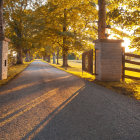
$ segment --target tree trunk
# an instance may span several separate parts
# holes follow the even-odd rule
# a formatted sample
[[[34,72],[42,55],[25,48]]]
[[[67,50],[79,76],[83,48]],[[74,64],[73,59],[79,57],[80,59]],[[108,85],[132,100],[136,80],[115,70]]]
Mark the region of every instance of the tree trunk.
[[[63,55],[63,67],[68,67],[68,60],[67,62],[68,58],[67,60],[67,54],[65,52]]]
[[[98,0],[99,11],[98,14],[98,39],[105,39],[106,38],[105,34],[106,22],[106,15],[105,4],[105,0]]]
[[[34,60],[33,59],[33,55],[31,53],[30,55],[30,61]]]
[[[48,55],[48,63],[50,63],[50,55]]]
[[[67,60],[68,49],[66,43],[66,36],[63,36],[63,49],[62,47],[63,51],[63,65],[61,66],[66,67],[68,67],[68,61],[67,63],[68,58]],[[63,32],[66,32],[67,31],[66,22],[67,17],[66,10],[65,8],[64,10],[64,19],[63,28]]]
[[[46,60],[46,56],[44,54],[43,56],[43,60],[45,61]]]
[[[47,61],[47,53],[45,51],[44,57],[44,61]]]
[[[30,62],[31,61],[29,52],[27,52],[26,55],[26,59],[25,60],[26,62]]]
[[[4,37],[4,26],[3,13],[3,0],[0,0],[0,39],[4,39],[5,35]]]
[[[56,56],[54,52],[53,55],[53,64],[56,64]]]
[[[57,64],[59,64],[59,47],[57,50]]]
[[[17,53],[17,64],[23,64],[23,59],[22,52],[21,48]]]

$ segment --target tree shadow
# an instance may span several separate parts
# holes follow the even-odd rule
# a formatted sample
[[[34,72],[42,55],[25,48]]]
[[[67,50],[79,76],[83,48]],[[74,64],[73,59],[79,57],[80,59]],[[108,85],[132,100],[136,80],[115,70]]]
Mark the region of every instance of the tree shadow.
[[[24,84],[26,85],[18,89],[17,87],[12,91],[10,90],[6,92],[8,93],[4,94],[1,94],[0,97],[0,104],[1,108],[6,106],[7,105],[11,103],[17,102],[17,100],[19,104],[22,104],[22,100],[25,99],[27,100],[25,101],[29,101],[43,94],[45,93],[43,92],[49,92],[51,90],[58,88],[67,89],[65,88],[72,87],[73,85],[73,77],[71,76],[70,75],[69,79],[64,78],[64,79],[60,77],[60,79],[56,80],[57,79],[48,81],[34,82],[30,84],[32,85],[26,86],[29,84]],[[78,82],[78,79],[75,79],[75,82]],[[11,105],[9,109],[12,107]]]
[[[34,63],[30,65],[32,66],[30,67],[28,67],[28,68],[24,70],[24,74],[23,72],[18,76],[14,79],[9,82],[8,84],[4,85],[1,87],[0,88],[0,93],[4,92],[3,91],[11,90],[14,88],[12,87],[17,88],[20,86],[25,86],[32,83],[33,82],[39,81],[42,82],[46,77],[46,79],[50,78],[52,78],[50,79],[59,77],[64,76],[65,76],[68,74],[64,72],[49,65],[46,65],[46,63],[42,62],[43,64],[42,66]],[[47,77],[43,76],[45,73],[45,71],[42,71],[43,70],[49,70],[46,73],[48,74]],[[58,71],[57,75],[52,74],[56,69]],[[42,74],[38,74],[37,76],[36,72],[39,71],[41,70],[41,73]],[[49,76],[50,72],[51,72],[51,76]]]
[[[58,112],[59,111],[68,103],[73,99],[76,95],[77,94],[85,88],[85,86],[83,87],[78,90],[67,99],[59,106],[52,112],[41,122],[36,126],[35,126],[33,130],[32,128],[32,132],[31,130],[24,138],[21,139],[24,140],[28,138],[34,133],[43,125],[49,120],[53,118]]]
[[[112,107],[108,100],[103,97],[102,94],[98,93],[96,89],[94,89],[91,85],[86,82],[84,86],[80,89],[74,93],[65,101],[51,113],[42,121],[31,130],[27,135],[21,139],[23,140],[27,139],[40,140],[94,140],[92,139],[101,140],[117,139],[120,140],[131,140],[133,139],[138,140],[139,137],[140,123],[139,121],[135,121],[125,112],[120,112],[121,110],[117,107],[115,107],[115,105]],[[130,125],[135,123],[132,130],[132,125]],[[99,88],[101,87],[96,87]],[[128,119],[123,119],[126,118]]]

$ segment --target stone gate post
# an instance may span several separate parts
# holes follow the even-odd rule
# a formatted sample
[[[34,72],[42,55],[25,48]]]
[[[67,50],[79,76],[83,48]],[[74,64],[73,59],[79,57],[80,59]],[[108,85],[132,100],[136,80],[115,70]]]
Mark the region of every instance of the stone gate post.
[[[122,51],[121,42],[122,44],[123,40],[116,40],[100,39],[95,41],[96,57],[96,79],[102,81],[120,81],[122,72]]]
[[[8,45],[9,39],[5,38],[6,39],[1,39],[0,42],[0,80],[7,79],[8,65]]]

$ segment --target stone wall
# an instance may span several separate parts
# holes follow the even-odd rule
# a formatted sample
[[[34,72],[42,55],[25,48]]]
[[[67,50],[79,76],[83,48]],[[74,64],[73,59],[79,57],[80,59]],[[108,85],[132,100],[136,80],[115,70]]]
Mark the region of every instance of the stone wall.
[[[5,40],[0,41],[0,80],[7,79],[8,65],[8,40],[5,39]]]
[[[122,72],[122,49],[121,44],[122,40],[109,40],[105,39],[103,40],[97,41],[95,42],[96,56],[96,78],[97,80],[106,81],[120,81]]]

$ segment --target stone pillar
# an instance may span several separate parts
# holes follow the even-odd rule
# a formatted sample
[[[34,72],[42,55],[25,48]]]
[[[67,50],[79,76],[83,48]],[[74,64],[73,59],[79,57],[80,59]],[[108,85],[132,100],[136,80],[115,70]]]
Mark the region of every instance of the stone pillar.
[[[116,40],[100,39],[95,41],[96,57],[96,79],[102,81],[120,81],[122,72],[122,51],[121,42],[122,44],[123,40]]]
[[[4,39],[0,40],[0,80],[7,79],[8,65],[8,44],[9,40],[7,39]]]

